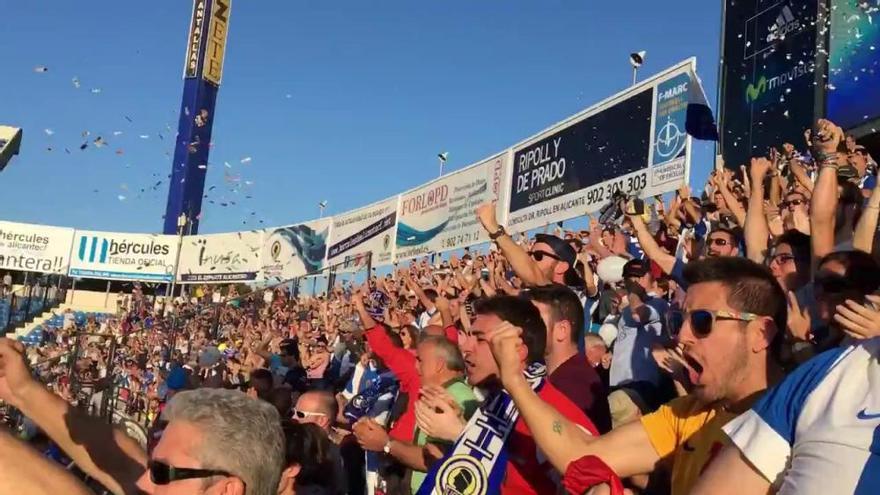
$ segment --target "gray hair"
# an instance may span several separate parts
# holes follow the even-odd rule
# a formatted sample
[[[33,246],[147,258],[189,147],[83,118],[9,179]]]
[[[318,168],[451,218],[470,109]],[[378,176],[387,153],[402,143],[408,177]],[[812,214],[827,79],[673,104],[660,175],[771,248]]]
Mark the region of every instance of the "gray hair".
[[[418,344],[428,343],[432,345],[437,356],[445,362],[447,369],[457,372],[464,372],[466,368],[461,352],[457,345],[449,341],[445,336],[427,335],[423,335]]]
[[[284,461],[284,434],[280,425],[280,416],[273,406],[261,400],[256,400],[239,391],[207,388],[177,393],[164,410],[162,417],[169,422],[184,421],[195,425],[205,435],[197,453],[192,453],[203,463],[203,468],[227,471],[245,481],[246,495],[276,495]]]

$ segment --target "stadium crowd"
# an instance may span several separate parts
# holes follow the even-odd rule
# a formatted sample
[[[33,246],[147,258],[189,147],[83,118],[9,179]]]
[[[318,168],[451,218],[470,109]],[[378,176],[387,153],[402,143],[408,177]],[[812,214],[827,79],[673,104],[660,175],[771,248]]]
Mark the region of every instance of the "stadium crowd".
[[[93,493],[65,467],[69,462],[113,494],[514,494],[812,494],[880,494],[880,270],[877,237],[880,202],[876,162],[836,125],[822,119],[800,148],[788,143],[738,170],[714,170],[700,197],[684,185],[669,201],[625,199],[607,209],[584,230],[537,234],[531,238],[506,232],[489,204],[474,212],[492,240],[490,247],[434,262],[420,258],[361,284],[336,283],[320,296],[296,295],[284,285],[241,296],[234,288],[207,287],[163,305],[134,290],[117,317],[48,329],[40,345],[28,347],[10,339],[0,339],[0,398],[26,418],[29,444],[0,432],[0,493]],[[112,394],[148,426],[146,449],[102,417]]]

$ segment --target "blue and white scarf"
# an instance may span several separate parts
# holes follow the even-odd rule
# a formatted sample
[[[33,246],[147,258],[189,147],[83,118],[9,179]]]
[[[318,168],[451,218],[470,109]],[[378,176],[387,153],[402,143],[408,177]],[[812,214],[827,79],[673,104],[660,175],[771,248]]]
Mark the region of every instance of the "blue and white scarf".
[[[481,495],[499,493],[505,474],[507,463],[507,442],[519,417],[519,412],[508,393],[503,390],[487,398],[483,405],[474,414],[448,454],[429,471],[416,495]],[[545,381],[546,369],[543,364],[533,362],[524,373],[532,388],[536,393],[540,391]]]

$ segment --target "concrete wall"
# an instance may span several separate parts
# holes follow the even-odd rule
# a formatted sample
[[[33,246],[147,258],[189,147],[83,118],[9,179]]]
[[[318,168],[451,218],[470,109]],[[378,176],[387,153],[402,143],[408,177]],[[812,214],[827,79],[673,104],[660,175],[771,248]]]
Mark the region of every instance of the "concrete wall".
[[[116,304],[118,293],[110,293],[95,291],[77,290],[73,291],[68,289],[65,303],[77,308],[116,313]]]

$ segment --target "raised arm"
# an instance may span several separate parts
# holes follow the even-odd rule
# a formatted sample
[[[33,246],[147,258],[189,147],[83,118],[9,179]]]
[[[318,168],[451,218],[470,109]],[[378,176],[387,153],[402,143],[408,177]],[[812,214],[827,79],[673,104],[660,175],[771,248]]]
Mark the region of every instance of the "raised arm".
[[[663,251],[649,231],[646,225],[640,215],[631,215],[627,215],[631,221],[639,243],[646,256],[653,261],[667,274],[671,274],[677,259],[672,255]]]
[[[735,196],[730,190],[728,178],[724,173],[714,175],[718,191],[721,193],[728,208],[736,219],[737,224],[741,226],[745,224],[746,215],[746,211]]]
[[[835,216],[838,204],[837,176],[839,156],[836,151],[839,144],[843,139],[843,131],[828,120],[819,119],[819,135],[814,137],[817,158],[820,167],[819,175],[814,188],[811,200],[810,214],[811,241],[813,266],[814,270],[819,260],[833,250],[835,243]]]
[[[880,216],[880,180],[874,188],[866,206],[864,207],[860,218],[856,226],[853,243],[853,248],[871,254],[877,231],[878,219]]]
[[[523,248],[512,240],[510,236],[506,234],[497,238],[495,242],[511,266],[512,270],[518,275],[525,285],[534,286],[548,285],[551,281],[539,270],[537,264]],[[500,226],[496,219],[494,203],[485,203],[476,209],[477,216],[483,227],[488,233],[493,234],[499,230]]]
[[[764,212],[763,195],[763,180],[772,164],[765,158],[753,158],[750,165],[751,185],[751,192],[749,200],[744,229],[747,257],[758,264],[763,264],[767,253],[769,233],[769,229]]]
[[[97,417],[92,417],[75,409],[61,398],[47,389],[29,374],[23,354],[24,349],[20,343],[4,338],[0,340],[0,398],[22,411],[29,418],[73,460],[78,467],[117,495],[138,493],[135,483],[146,469],[147,454],[134,439]]]
[[[6,431],[0,431],[0,463],[3,467],[0,471],[0,493],[16,493],[32,495],[53,495],[57,494],[74,495],[91,495],[92,493],[86,486],[70,473],[57,464],[16,438]]]
[[[487,334],[495,358],[498,364],[504,386],[514,401],[522,417],[528,426],[536,443],[557,471],[564,473],[570,463],[586,455],[594,455],[601,458],[620,478],[652,472],[660,459],[640,421],[631,423],[598,437],[592,436],[566,418],[552,406],[540,399],[523,376],[520,354],[522,343],[520,336],[521,330],[505,322]]]

